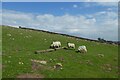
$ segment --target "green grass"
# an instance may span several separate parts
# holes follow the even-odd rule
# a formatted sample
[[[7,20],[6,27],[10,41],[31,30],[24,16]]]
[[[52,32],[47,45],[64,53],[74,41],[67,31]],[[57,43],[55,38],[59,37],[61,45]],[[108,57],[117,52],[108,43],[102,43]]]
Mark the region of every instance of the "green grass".
[[[2,77],[2,26],[0,26],[0,80]]]
[[[2,53],[3,51],[2,62],[3,67],[2,76],[4,78],[14,78],[18,75],[20,74],[31,73],[41,74],[45,76],[47,78],[117,78],[118,76],[117,72],[118,60],[118,47],[117,45],[113,45],[100,43],[87,41],[79,39],[72,38],[60,35],[55,34],[51,34],[43,32],[27,30],[9,27],[4,27],[6,26],[2,27],[3,32],[2,33],[2,41],[3,39],[2,46]],[[81,45],[86,45],[86,46],[88,50],[87,54],[84,55],[80,53],[76,53],[75,50],[58,50],[53,52],[49,52],[44,54],[34,54],[34,51],[48,49],[50,45],[53,40],[56,40],[61,41],[62,45],[62,46],[66,46],[66,44],[68,41],[76,44],[76,48]],[[45,60],[48,61],[47,65],[43,66],[46,68],[36,70],[32,70],[31,66],[31,59],[41,60]],[[51,68],[58,62],[62,63],[63,65],[63,70],[52,70]],[[100,67],[105,64],[109,64],[112,65],[112,69],[110,72],[106,72],[106,70],[104,70]],[[90,65],[86,63],[86,60],[90,60],[93,64],[94,65]],[[106,55],[103,57],[99,57],[96,55],[100,53]],[[63,59],[64,57],[64,61],[62,62],[58,59],[62,57]],[[50,59],[56,59],[55,61],[51,62],[50,63]],[[18,64],[19,62],[23,62],[25,64]],[[27,36],[32,36],[28,38],[26,38],[24,37]],[[117,58],[116,62],[115,60],[114,62],[114,58]],[[6,35],[8,34],[11,34],[11,36]],[[14,38],[14,40],[11,39]],[[49,68],[50,66],[50,70]]]

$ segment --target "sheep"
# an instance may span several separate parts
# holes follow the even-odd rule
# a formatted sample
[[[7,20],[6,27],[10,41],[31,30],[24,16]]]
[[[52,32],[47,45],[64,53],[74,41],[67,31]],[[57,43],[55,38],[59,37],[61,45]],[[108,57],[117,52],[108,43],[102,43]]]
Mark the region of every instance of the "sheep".
[[[52,41],[54,42],[50,45],[50,48],[57,48],[61,47],[61,42],[59,41],[54,41],[56,42]]]
[[[55,48],[59,48],[61,45],[62,44],[58,41],[54,42],[53,43],[53,44]]]
[[[75,50],[75,45],[76,44],[67,42],[67,47],[70,48],[74,48]]]
[[[60,41],[56,41],[52,43],[55,44],[59,47],[61,46],[61,42]]]
[[[50,48],[54,48],[54,45],[52,44],[51,43]]]
[[[86,46],[82,45],[84,46],[79,46],[78,48],[78,52],[85,53],[87,52]]]

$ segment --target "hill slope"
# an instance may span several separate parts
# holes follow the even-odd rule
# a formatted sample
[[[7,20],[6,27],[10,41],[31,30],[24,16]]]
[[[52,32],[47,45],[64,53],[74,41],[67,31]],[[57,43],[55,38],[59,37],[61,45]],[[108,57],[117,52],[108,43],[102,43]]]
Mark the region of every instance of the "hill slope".
[[[118,77],[117,71],[118,61],[118,46],[114,45],[100,43],[87,41],[64,36],[55,34],[51,34],[43,32],[37,31],[28,30],[15,28],[11,27],[4,27],[6,26],[2,27],[3,32],[2,37],[3,42],[2,47],[2,52],[3,52],[2,56],[3,74],[3,78],[13,78],[18,76],[19,75],[28,73],[31,74],[40,74],[47,78],[60,78],[64,77],[69,78],[73,77],[86,78],[114,78]],[[86,45],[88,50],[87,54],[84,55],[80,53],[76,53],[75,50],[72,49],[68,50],[58,50],[56,51],[43,54],[34,54],[34,51],[37,50],[41,50],[48,49],[50,45],[53,40],[57,40],[61,41],[62,45],[62,46],[66,46],[66,44],[68,41],[76,44],[76,50],[79,45]],[[48,64],[40,66],[40,64],[31,62],[31,59],[38,60],[46,60]],[[62,63],[63,67],[62,68],[64,69],[60,70],[54,70],[53,67],[56,63]],[[99,57],[98,54],[104,54],[104,57]],[[53,59],[52,61],[50,60]]]

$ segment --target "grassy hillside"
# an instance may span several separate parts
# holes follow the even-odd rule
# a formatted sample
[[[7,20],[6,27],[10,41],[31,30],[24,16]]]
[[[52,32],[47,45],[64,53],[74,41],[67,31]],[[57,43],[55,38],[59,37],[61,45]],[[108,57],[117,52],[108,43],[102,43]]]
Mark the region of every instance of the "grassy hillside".
[[[2,74],[3,78],[10,78],[17,77],[18,75],[30,73],[28,74],[40,74],[45,77],[48,78],[63,78],[61,77],[70,78],[114,78],[118,77],[118,66],[118,46],[116,45],[105,44],[101,43],[93,42],[77,39],[72,38],[60,35],[55,34],[51,34],[43,32],[28,30],[15,28],[9,27],[2,27],[3,32],[2,33],[2,41],[3,39],[2,50],[3,53],[2,56],[3,61],[2,59],[3,72]],[[76,44],[76,48],[81,45],[86,45],[86,46],[88,50],[87,54],[76,53],[75,50],[72,49],[68,50],[64,50],[64,49],[46,53],[40,54],[34,54],[34,51],[37,50],[41,50],[48,49],[50,45],[53,40],[57,40],[61,41],[62,45],[62,46],[66,46],[66,44],[68,41]],[[35,65],[31,62],[31,59],[40,60],[45,60],[47,61],[47,65],[45,65],[39,66],[41,65],[36,63],[37,66],[33,66]],[[63,67],[62,68],[64,69],[60,70],[54,70],[53,67],[56,63],[62,63]],[[104,54],[104,57],[99,57],[98,54]],[[51,61],[50,59],[55,59]],[[24,64],[19,64],[21,62]],[[61,59],[62,57],[63,61]]]
[[[2,27],[0,25],[0,78],[2,78]]]

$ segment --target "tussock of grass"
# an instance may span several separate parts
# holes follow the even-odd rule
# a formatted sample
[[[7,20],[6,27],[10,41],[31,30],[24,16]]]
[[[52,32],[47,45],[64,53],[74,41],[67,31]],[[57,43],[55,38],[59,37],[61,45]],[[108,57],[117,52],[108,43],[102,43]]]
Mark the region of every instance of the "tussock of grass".
[[[117,71],[118,61],[118,46],[107,44],[100,43],[87,41],[79,39],[70,38],[65,36],[55,34],[51,34],[43,32],[34,31],[30,30],[19,29],[10,27],[2,27],[3,32],[2,34],[3,44],[2,48],[3,54],[3,59],[2,63],[5,67],[3,69],[3,78],[8,78],[15,77],[21,74],[30,73],[41,74],[48,78],[63,78],[61,77],[69,78],[73,77],[80,78],[114,78],[118,77]],[[53,40],[56,40],[61,41],[63,47],[64,46],[68,45],[66,43],[69,41],[76,44],[76,48],[81,45],[86,45],[86,46],[88,50],[87,54],[84,55],[80,53],[76,53],[75,50],[58,50],[53,52],[49,52],[44,54],[34,54],[34,51],[48,49],[50,45]],[[31,59],[41,60],[45,60],[47,61],[47,65],[42,69],[34,70],[32,68],[32,64]],[[62,68],[64,69],[60,70],[54,70],[53,67],[56,63],[62,63],[63,67]],[[106,71],[100,67],[104,65],[105,64],[110,64],[112,70],[110,71]],[[100,57],[96,56],[99,54],[104,54],[104,57]],[[19,62],[21,62],[24,64],[19,64]],[[11,36],[6,35],[8,34],[11,34]],[[116,60],[113,59],[117,58],[116,59]],[[52,61],[50,60],[51,58],[52,60]],[[62,57],[62,61],[61,59]],[[87,61],[88,59],[88,63]],[[89,62],[90,60],[90,64]]]

